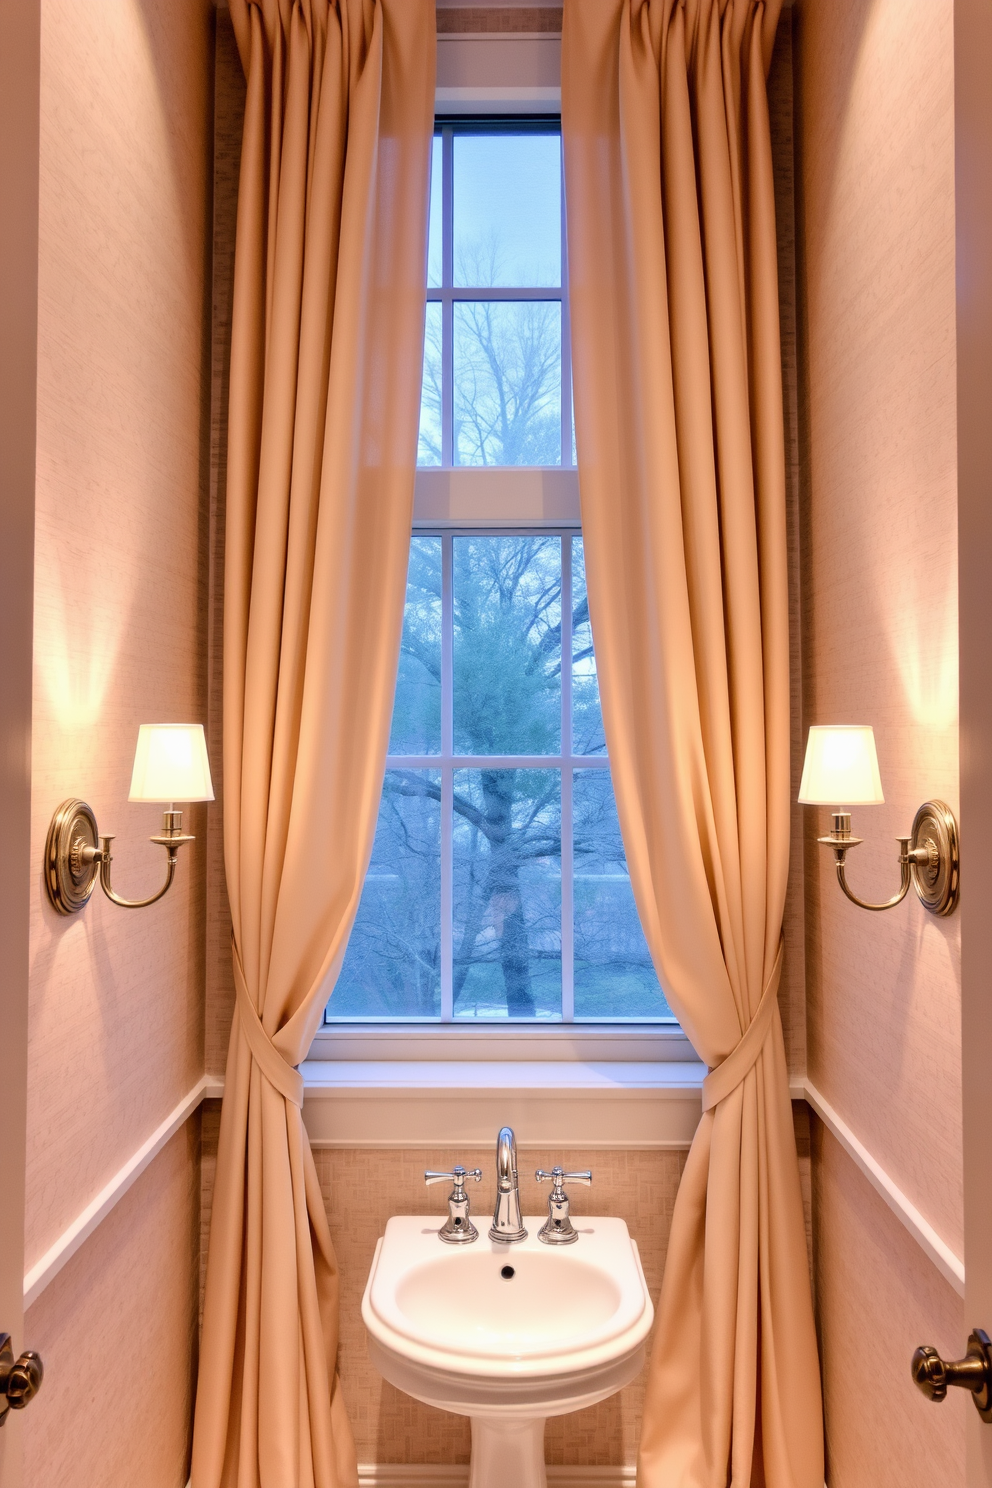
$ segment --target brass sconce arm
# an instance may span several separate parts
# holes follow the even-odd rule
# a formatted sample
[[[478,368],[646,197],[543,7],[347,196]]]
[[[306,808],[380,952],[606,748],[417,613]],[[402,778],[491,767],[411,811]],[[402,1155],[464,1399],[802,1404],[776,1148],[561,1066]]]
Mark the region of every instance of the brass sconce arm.
[[[874,911],[883,911],[897,906],[905,897],[912,883],[912,865],[924,867],[930,862],[927,848],[910,848],[910,836],[896,837],[900,847],[898,860],[900,868],[900,887],[896,894],[886,901],[879,903],[868,902],[859,897],[850,887],[846,879],[845,864],[847,850],[860,844],[864,840],[853,836],[850,831],[850,815],[846,813],[833,813],[833,829],[830,835],[818,838],[819,843],[830,847],[834,854],[836,871],[840,887],[851,902],[863,909]]]
[[[110,846],[116,834],[100,834],[100,848],[84,848],[82,852],[83,863],[98,863],[100,885],[107,897],[117,906],[130,909],[147,907],[163,897],[167,893],[173,882],[177,862],[178,848],[196,839],[192,836],[183,834],[181,830],[182,812],[166,811],[163,815],[163,833],[149,840],[166,848],[168,852],[167,873],[163,886],[154,894],[141,900],[129,900],[121,897],[111,886],[111,872],[112,854]]]
[[[831,834],[817,839],[820,844],[829,847],[833,853],[839,885],[848,899],[858,907],[871,911],[883,911],[899,905],[913,886],[925,907],[935,914],[946,915],[956,907],[958,892],[958,855],[956,822],[949,808],[941,802],[930,801],[918,810],[911,835],[896,837],[899,845],[900,888],[888,901],[877,903],[862,900],[850,887],[846,878],[846,854],[864,840],[851,834],[851,815],[846,812],[833,812]]]
[[[166,878],[163,886],[155,893],[141,900],[126,900],[113,889],[111,881],[112,845],[115,834],[98,834],[95,816],[87,803],[74,799],[62,803],[53,818],[46,843],[45,881],[51,904],[62,914],[72,914],[83,908],[98,881],[105,894],[117,906],[130,909],[147,907],[163,897],[173,884],[179,848],[196,839],[182,831],[182,812],[171,809],[164,811],[162,833],[151,838],[152,842],[165,847],[168,855]]]

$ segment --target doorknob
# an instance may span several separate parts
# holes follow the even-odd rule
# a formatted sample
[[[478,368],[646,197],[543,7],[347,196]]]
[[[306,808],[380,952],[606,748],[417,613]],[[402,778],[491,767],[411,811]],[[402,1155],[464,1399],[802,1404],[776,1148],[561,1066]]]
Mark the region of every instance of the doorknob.
[[[944,1400],[949,1386],[963,1387],[971,1391],[974,1403],[984,1422],[992,1423],[992,1342],[984,1330],[975,1328],[969,1337],[966,1355],[963,1360],[950,1362],[943,1360],[937,1350],[930,1346],[920,1346],[914,1352],[911,1367],[913,1381],[932,1402],[939,1403]]]
[[[0,1333],[0,1427],[4,1422],[10,1409],[23,1409],[38,1392],[42,1383],[44,1372],[43,1364],[39,1355],[32,1351],[24,1351],[15,1362],[9,1333]]]

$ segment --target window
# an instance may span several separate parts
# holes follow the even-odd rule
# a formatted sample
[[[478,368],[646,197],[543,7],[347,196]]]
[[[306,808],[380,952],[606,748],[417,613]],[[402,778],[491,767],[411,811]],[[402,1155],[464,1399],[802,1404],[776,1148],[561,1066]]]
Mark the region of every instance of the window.
[[[625,864],[604,738],[587,603],[582,536],[569,528],[508,528],[493,511],[491,525],[413,533],[403,635],[386,775],[371,861],[344,965],[326,1013],[327,1024],[592,1024],[675,1024],[644,941]],[[434,139],[428,298],[419,464],[438,467],[574,466],[564,262],[560,129],[550,123],[442,124]]]
[[[546,121],[514,122],[511,132],[505,120],[497,124],[444,123],[435,135],[433,149],[424,371],[418,464],[422,466],[501,467],[574,465],[567,300],[564,276],[564,213],[560,126]]]

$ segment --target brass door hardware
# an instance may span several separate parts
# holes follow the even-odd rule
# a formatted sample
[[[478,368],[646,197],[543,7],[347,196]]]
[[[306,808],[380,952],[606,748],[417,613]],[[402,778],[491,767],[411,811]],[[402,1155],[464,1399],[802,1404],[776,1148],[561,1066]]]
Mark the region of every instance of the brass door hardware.
[[[0,1426],[4,1423],[9,1410],[23,1409],[39,1391],[44,1377],[43,1363],[39,1355],[32,1351],[24,1351],[15,1362],[10,1335],[6,1333],[0,1333]]]
[[[976,1328],[970,1333],[966,1355],[963,1360],[950,1362],[943,1360],[937,1350],[930,1346],[920,1346],[914,1352],[911,1367],[913,1381],[932,1402],[939,1403],[945,1399],[948,1387],[962,1387],[971,1391],[974,1403],[984,1422],[992,1423],[992,1342],[984,1330]]]

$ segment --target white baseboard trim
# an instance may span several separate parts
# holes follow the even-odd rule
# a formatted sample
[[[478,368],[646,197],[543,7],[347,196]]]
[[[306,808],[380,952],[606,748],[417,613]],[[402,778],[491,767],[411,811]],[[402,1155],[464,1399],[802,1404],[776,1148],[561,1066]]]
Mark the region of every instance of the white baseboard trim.
[[[467,1488],[469,1477],[468,1465],[359,1464],[359,1488]],[[636,1469],[633,1465],[623,1466],[585,1467],[549,1465],[546,1469],[548,1488],[624,1488],[636,1482]]]
[[[957,1256],[890,1177],[825,1098],[806,1076],[792,1082],[792,1091],[794,1098],[800,1093],[891,1210],[958,1294],[963,1296],[965,1289],[965,1270],[963,1260]]]
[[[41,1294],[176,1133],[205,1099],[219,1097],[223,1092],[223,1080],[205,1074],[145,1142],[110,1180],[27,1273],[24,1278],[24,1307],[29,1307]]]

